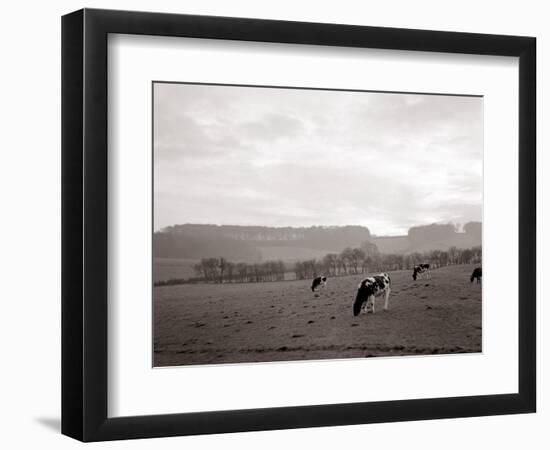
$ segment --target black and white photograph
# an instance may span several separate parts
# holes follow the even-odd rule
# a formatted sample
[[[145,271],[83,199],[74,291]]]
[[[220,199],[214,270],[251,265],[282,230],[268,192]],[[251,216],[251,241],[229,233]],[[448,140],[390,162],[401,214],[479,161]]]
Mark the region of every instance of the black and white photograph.
[[[165,81],[152,82],[153,172],[153,367],[193,365],[474,353],[482,352],[482,228],[483,202],[484,97],[434,93],[383,92],[271,86],[220,85]]]
[[[94,449],[319,450],[361,446],[383,450],[549,449],[550,389],[543,389],[550,370],[549,277],[541,276],[550,269],[550,177],[550,126],[541,126],[540,113],[550,109],[550,32],[547,3],[533,0],[503,4],[494,0],[449,4],[434,0],[366,2],[188,0],[184,2],[135,0],[5,2],[2,27],[3,142],[2,187],[2,392],[0,449],[81,450],[86,442]]]

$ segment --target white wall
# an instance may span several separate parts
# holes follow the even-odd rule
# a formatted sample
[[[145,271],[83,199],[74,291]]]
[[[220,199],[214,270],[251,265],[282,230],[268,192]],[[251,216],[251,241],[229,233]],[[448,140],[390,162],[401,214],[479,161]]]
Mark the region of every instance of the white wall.
[[[67,1],[49,2],[3,2],[0,28],[2,52],[1,90],[0,95],[2,134],[0,173],[2,214],[0,272],[2,276],[0,328],[2,369],[0,373],[0,441],[5,448],[47,447],[72,448],[80,444],[59,434],[60,392],[60,15],[84,7],[127,9],[298,20],[536,36],[538,40],[539,206],[539,229],[550,226],[547,208],[542,209],[542,196],[547,197],[550,184],[541,179],[549,173],[550,157],[541,151],[550,134],[544,126],[543,106],[549,104],[548,75],[550,60],[550,30],[545,2],[463,1],[459,2],[421,1],[352,2],[278,1],[265,2],[244,0],[134,1],[115,0],[108,2],[90,0],[85,3]],[[550,392],[543,380],[548,379],[550,358],[545,352],[550,340],[549,329],[542,326],[550,319],[550,309],[541,301],[549,286],[546,282],[539,284],[539,413],[531,415],[432,421],[181,438],[98,444],[101,448],[115,445],[121,448],[174,448],[184,445],[193,448],[216,448],[223,445],[225,449],[298,447],[310,445],[330,449],[343,445],[377,448],[438,449],[490,448],[510,449],[525,445],[529,448],[545,448],[549,445]],[[547,234],[539,239],[540,254],[549,249]],[[539,275],[548,267],[548,258],[539,256]]]

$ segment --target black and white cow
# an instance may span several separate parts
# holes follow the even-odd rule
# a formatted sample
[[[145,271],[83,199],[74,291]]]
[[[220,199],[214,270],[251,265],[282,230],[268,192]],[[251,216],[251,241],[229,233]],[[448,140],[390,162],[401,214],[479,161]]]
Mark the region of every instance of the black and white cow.
[[[473,282],[475,278],[478,284],[479,283],[481,282],[482,274],[482,268],[480,267],[476,267],[472,273],[470,280],[472,282]]]
[[[311,287],[312,292],[315,292],[315,289],[320,286],[323,287],[325,287],[327,283],[327,277],[325,276],[319,276],[315,278],[314,277]]]
[[[431,264],[424,263],[414,266],[413,271],[413,276],[412,274],[413,280],[415,280],[416,281],[419,276],[422,276],[426,278],[431,278],[430,265]]]
[[[381,274],[365,278],[359,285],[355,300],[353,304],[353,315],[357,317],[363,309],[368,313],[370,309],[374,315],[375,312],[375,298],[384,295],[385,299],[384,310],[388,310],[388,302],[391,289],[390,276],[386,273],[381,273]]]

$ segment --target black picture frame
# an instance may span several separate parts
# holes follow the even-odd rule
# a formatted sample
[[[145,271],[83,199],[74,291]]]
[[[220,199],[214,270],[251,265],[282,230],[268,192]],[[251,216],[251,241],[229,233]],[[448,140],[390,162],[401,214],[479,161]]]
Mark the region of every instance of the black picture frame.
[[[530,37],[478,34],[235,18],[84,9],[62,17],[62,433],[83,441],[92,441],[342,425],[536,412],[536,404],[536,38]],[[473,396],[271,408],[109,418],[107,414],[108,383],[107,378],[107,235],[107,37],[109,33],[251,41],[469,54],[514,56],[519,58],[519,277],[522,289],[518,291],[519,375],[518,393]]]

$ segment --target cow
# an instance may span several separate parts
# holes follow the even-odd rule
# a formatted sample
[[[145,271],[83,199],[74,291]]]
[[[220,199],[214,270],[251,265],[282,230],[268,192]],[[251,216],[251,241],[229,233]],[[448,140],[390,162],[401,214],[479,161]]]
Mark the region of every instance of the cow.
[[[373,315],[375,312],[375,298],[385,294],[385,299],[384,310],[388,310],[388,302],[391,289],[391,283],[389,275],[386,273],[381,273],[381,274],[363,279],[359,285],[355,300],[353,304],[353,315],[358,316],[363,308],[368,314],[369,310],[369,305]]]
[[[479,283],[481,282],[482,274],[482,268],[480,267],[476,267],[472,273],[472,274],[469,281],[473,282],[475,278],[478,284]]]
[[[424,275],[424,277],[429,278],[431,278],[430,265],[431,264],[423,263],[415,266],[414,265],[412,278],[416,281],[418,276],[420,275]]]
[[[312,282],[311,288],[312,292],[315,292],[315,289],[320,286],[323,287],[325,287],[327,283],[327,277],[325,276],[319,276],[315,278],[314,278]]]

